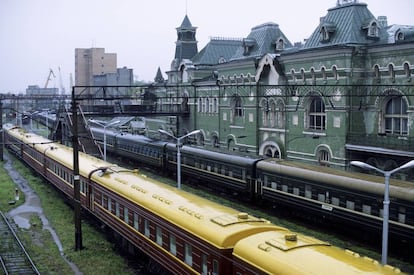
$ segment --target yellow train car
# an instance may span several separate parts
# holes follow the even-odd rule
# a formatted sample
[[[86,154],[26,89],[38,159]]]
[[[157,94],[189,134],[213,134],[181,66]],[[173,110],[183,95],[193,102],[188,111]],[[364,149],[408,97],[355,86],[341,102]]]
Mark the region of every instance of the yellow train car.
[[[299,234],[273,231],[275,232],[264,232],[249,236],[239,241],[234,248],[233,254],[235,262],[234,268],[238,274],[282,274],[286,275],[313,274],[317,275],[328,274],[333,274],[337,275],[344,274],[401,274],[401,270],[390,266],[383,266],[376,261],[367,257],[363,257],[358,254],[348,250],[339,249],[317,239]]]
[[[398,274],[400,270],[381,266],[377,262],[354,256],[344,250],[334,247],[312,238],[299,236],[282,227],[272,224],[268,221],[207,200],[146,177],[134,170],[126,169],[91,156],[79,153],[79,163],[81,182],[81,202],[83,207],[134,245],[174,274],[292,274],[299,271],[303,274],[363,274]],[[4,129],[8,147],[45,178],[70,197],[73,193],[73,152],[70,148],[14,127]]]

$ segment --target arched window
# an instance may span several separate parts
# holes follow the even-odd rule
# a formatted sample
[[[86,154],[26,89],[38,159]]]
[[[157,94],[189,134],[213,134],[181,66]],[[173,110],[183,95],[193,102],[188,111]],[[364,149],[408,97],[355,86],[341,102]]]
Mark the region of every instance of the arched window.
[[[411,77],[411,72],[410,65],[408,63],[404,63],[404,71],[406,78],[410,79]]]
[[[208,98],[206,98],[206,113],[210,113],[210,99]]]
[[[377,38],[379,35],[379,28],[376,22],[372,22],[369,27],[368,30],[368,36],[373,38]]]
[[[198,100],[198,104],[197,108],[199,113],[202,112],[202,98],[199,98]]]
[[[309,129],[320,130],[325,130],[325,122],[326,116],[325,109],[325,105],[321,97],[317,96],[319,97],[313,97],[313,98],[309,107],[308,119],[309,119],[308,123],[308,127]]]
[[[214,113],[218,113],[218,99],[216,98],[214,98],[213,105],[213,111]]]
[[[276,44],[276,50],[277,50],[279,51],[284,49],[285,45],[284,39],[283,38],[279,38]]]
[[[321,68],[322,78],[325,82],[327,78],[326,71],[325,67],[323,67]]]
[[[378,65],[375,65],[374,68],[374,77],[377,82],[380,82],[381,78],[381,76],[380,69]]]
[[[338,76],[337,67],[335,66],[332,67],[332,72],[334,80],[338,80]]]
[[[243,117],[244,113],[243,110],[242,100],[240,96],[238,95],[233,95],[231,102],[232,116],[232,118]]]
[[[314,68],[311,68],[311,76],[312,84],[315,84],[316,82],[316,76]]]
[[[301,77],[303,82],[306,82],[306,75],[304,69],[301,69]]]
[[[389,73],[389,75],[392,81],[396,80],[395,79],[395,75],[394,66],[391,64],[390,63],[388,67]]]
[[[322,166],[329,166],[330,156],[329,151],[324,149],[318,151],[318,163]]]
[[[395,96],[397,97],[392,97],[386,102],[384,116],[384,121],[385,133],[401,135],[408,135],[408,115],[407,111],[408,107],[406,101],[400,96]]]

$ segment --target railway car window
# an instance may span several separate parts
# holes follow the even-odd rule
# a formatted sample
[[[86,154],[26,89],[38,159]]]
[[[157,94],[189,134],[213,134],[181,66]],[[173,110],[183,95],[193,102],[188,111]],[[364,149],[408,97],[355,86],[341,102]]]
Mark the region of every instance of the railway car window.
[[[185,263],[186,263],[190,266],[192,266],[192,247],[191,245],[186,243],[185,246]]]
[[[288,186],[286,185],[282,185],[282,191],[284,192],[288,192]]]
[[[174,255],[176,255],[176,239],[174,235],[170,234],[169,241],[170,239],[170,252]]]
[[[405,207],[399,207],[398,210],[399,211],[398,216],[398,222],[402,223],[406,223],[406,214]]]
[[[346,204],[346,208],[353,210],[355,209],[355,202],[351,201],[348,201],[347,199]]]
[[[371,214],[371,207],[372,206],[363,204],[362,207],[362,212],[366,214]]]
[[[112,212],[112,203],[111,198],[108,197],[108,211],[111,212]]]
[[[201,270],[203,275],[207,275],[208,270],[207,267],[207,255],[203,254],[202,255]]]
[[[277,188],[277,182],[271,182],[271,188],[276,190]]]
[[[125,223],[129,224],[129,223],[128,208],[126,207],[124,207],[124,219]]]
[[[162,232],[161,228],[157,226],[156,229],[156,239],[157,245],[158,243],[161,247],[163,242],[162,237]]]
[[[312,187],[310,185],[306,185],[305,188],[305,197],[311,199],[312,197]]]
[[[115,213],[117,217],[120,217],[120,207],[119,202],[116,201],[115,204]]]
[[[214,275],[218,275],[219,273],[219,262],[217,260],[213,260],[213,273]]]
[[[318,201],[325,202],[325,194],[318,194]]]
[[[334,205],[339,206],[340,205],[340,201],[339,198],[335,197],[332,197],[331,201],[332,200],[331,204],[332,203]]]
[[[300,189],[298,187],[294,187],[293,190],[293,194],[299,196],[300,194]]]
[[[215,164],[214,167],[214,172],[217,173],[219,172],[219,168],[217,164]]]
[[[149,221],[146,219],[144,219],[144,232],[145,236],[149,238],[150,236],[150,230]]]
[[[398,213],[398,222],[402,223],[406,223],[406,215],[403,213]]]
[[[138,214],[136,213],[134,213],[133,218],[134,227],[138,232],[139,230],[139,225]]]

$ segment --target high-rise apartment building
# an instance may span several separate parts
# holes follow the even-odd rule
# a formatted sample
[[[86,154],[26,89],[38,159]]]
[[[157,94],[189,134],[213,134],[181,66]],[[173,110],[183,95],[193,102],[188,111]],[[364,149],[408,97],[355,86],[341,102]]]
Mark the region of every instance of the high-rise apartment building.
[[[75,86],[92,86],[94,82],[93,77],[112,73],[117,73],[117,57],[116,53],[105,53],[105,48],[91,48],[87,49],[77,48],[75,51]]]

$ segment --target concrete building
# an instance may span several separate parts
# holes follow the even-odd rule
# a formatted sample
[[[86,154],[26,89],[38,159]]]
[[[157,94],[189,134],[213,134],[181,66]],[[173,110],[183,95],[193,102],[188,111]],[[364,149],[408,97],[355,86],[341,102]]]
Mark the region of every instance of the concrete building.
[[[75,51],[75,86],[90,86],[94,85],[94,76],[109,74],[117,74],[117,57],[116,53],[105,53],[105,48],[88,48],[90,49],[77,48]]]

